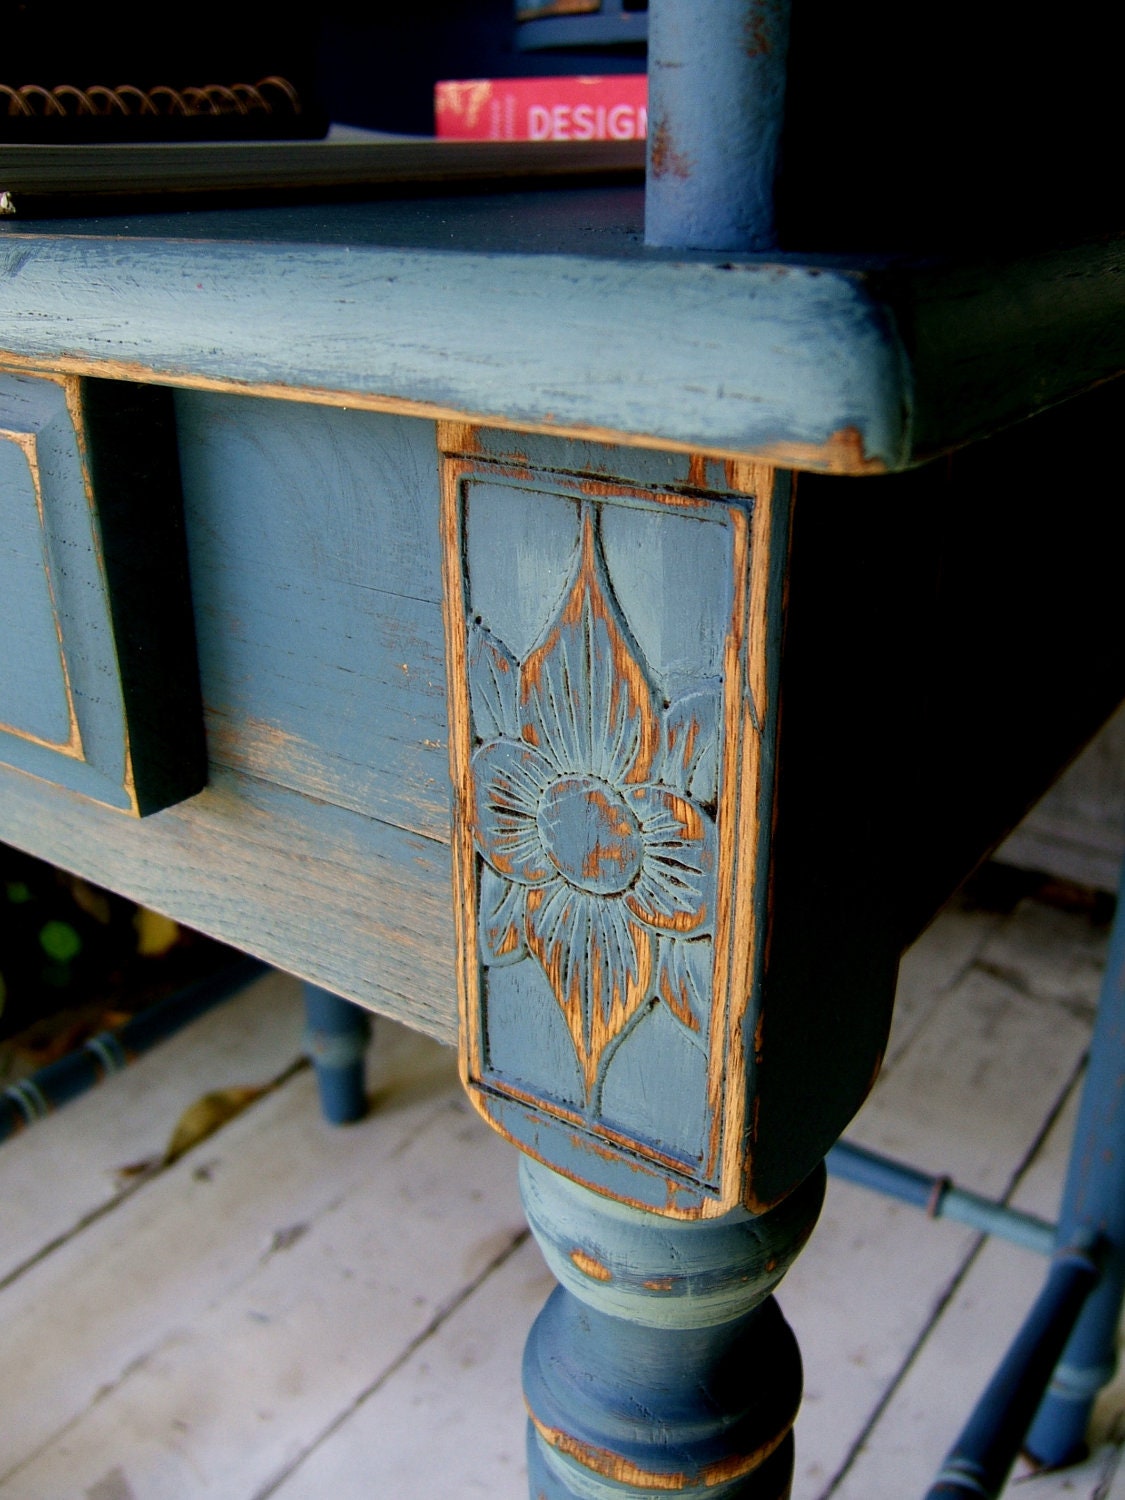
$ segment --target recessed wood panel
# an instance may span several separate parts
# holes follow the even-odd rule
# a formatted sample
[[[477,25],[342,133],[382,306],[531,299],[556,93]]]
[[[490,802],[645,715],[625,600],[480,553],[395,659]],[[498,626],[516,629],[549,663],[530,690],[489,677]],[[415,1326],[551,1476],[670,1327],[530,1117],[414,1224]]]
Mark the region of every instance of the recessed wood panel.
[[[196,791],[205,781],[202,727],[170,401],[166,391],[115,382],[0,375],[0,760],[135,815],[150,812]]]
[[[745,474],[745,494],[691,494],[450,456],[444,472],[457,908],[460,922],[464,1070],[471,1094],[485,1116],[532,1154],[617,1197],[685,1216],[714,1213],[738,1200],[746,1056],[744,1028],[758,956],[756,890],[763,736],[769,714],[765,631],[773,482],[769,469]]]
[[[0,514],[3,526],[3,546],[0,550],[0,637],[5,665],[0,674],[0,726],[8,733],[71,754],[78,749],[74,707],[61,647],[61,624],[55,602],[52,566],[45,523],[37,441],[31,413],[5,401],[0,419],[7,424],[0,429]]]

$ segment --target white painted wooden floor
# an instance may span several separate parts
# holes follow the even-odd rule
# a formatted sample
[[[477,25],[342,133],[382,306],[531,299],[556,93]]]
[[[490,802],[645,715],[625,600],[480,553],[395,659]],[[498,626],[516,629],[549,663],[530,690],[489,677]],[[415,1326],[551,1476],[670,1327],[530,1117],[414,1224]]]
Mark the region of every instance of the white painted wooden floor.
[[[552,1283],[522,1225],[512,1154],[461,1102],[450,1055],[382,1022],[372,1076],[376,1108],[364,1124],[334,1133],[319,1120],[311,1075],[298,1059],[301,1023],[297,985],[273,975],[195,1025],[127,1072],[0,1150],[0,1500],[472,1500],[526,1500],[518,1368],[524,1332]],[[817,1235],[781,1291],[806,1356],[806,1399],[798,1427],[797,1500],[916,1500],[1040,1282],[1035,1257],[849,1187],[833,1183]],[[1105,937],[1084,918],[1027,902],[1008,917],[953,911],[943,916],[905,963],[893,1042],[879,1086],[851,1136],[1044,1215],[1053,1216],[1077,1076],[1088,1035]],[[1010,1500],[1125,1500],[1125,1384],[1105,1400],[1092,1460],[1065,1475],[1013,1478]],[[276,1083],[252,1106],[173,1165],[137,1179],[119,1169],[160,1153],[178,1116],[200,1095],[232,1084]]]

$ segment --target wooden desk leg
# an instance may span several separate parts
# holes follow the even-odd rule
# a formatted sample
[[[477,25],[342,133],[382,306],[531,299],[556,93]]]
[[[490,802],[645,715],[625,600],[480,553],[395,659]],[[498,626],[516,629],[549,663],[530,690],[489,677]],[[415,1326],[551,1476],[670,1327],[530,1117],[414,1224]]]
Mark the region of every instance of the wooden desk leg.
[[[1098,1233],[1108,1242],[1108,1253],[1100,1283],[1090,1297],[1069,1342],[1027,1440],[1027,1451],[1046,1465],[1058,1466],[1076,1459],[1084,1451],[1086,1430],[1097,1394],[1116,1370],[1118,1329],[1125,1292],[1125,984],[1125,883],[1123,879],[1102,989],[1077,1128],[1072,1149],[1059,1226],[1058,1245],[1073,1244],[1083,1230]]]
[[[713,1220],[679,1222],[609,1201],[525,1157],[521,1163],[521,1187],[529,1223],[559,1284],[532,1328],[524,1357],[524,1387],[530,1415],[528,1446],[531,1500],[638,1500],[671,1492],[717,1500],[781,1500],[789,1494],[793,1463],[792,1429],[802,1390],[798,1347],[771,1294],[809,1235],[821,1206],[824,1174],[821,1169],[771,1212],[757,1217],[739,1209]]]
[[[889,1010],[896,954],[852,861],[845,900],[832,873],[850,834],[824,835],[825,763],[841,759],[797,703],[791,722],[813,742],[812,771],[786,802],[777,792],[778,743],[783,604],[792,596],[788,477],[764,468],[693,461],[668,489],[606,478],[567,473],[573,454],[547,470],[489,459],[475,430],[442,429],[444,555],[462,1076],[476,1109],[526,1155],[522,1176],[529,1220],[560,1283],[529,1338],[524,1382],[532,1420],[531,1500],[655,1500],[669,1492],[725,1500],[783,1500],[791,1486],[793,1422],[800,1396],[800,1356],[770,1293],[811,1230],[821,1203],[822,1159],[873,1078]],[[858,710],[849,698],[837,720],[851,723]]]
[[[322,1111],[329,1124],[340,1125],[356,1122],[366,1114],[365,1055],[371,1034],[371,1020],[362,1007],[307,982],[304,986],[306,1022],[305,1047],[316,1074]]]

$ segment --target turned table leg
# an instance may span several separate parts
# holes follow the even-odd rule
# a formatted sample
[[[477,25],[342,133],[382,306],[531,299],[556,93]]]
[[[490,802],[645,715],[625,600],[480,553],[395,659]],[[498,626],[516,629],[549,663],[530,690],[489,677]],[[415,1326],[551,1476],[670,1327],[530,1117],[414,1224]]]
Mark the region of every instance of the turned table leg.
[[[810,1234],[821,1205],[824,1173],[820,1169],[776,1208],[758,1217],[739,1209],[712,1220],[682,1222],[606,1200],[527,1158],[521,1161],[521,1188],[531,1227],[559,1284],[531,1330],[525,1354],[524,1384],[529,1413],[529,1466],[532,1500],[638,1500],[671,1492],[717,1500],[783,1500],[789,1493],[793,1462],[792,1429],[801,1394],[801,1364],[796,1342],[771,1294]]]
[[[362,1118],[367,1110],[365,1079],[365,1055],[371,1034],[371,1022],[367,1013],[359,1006],[311,983],[303,986],[306,1019],[305,1048],[315,1070],[322,1111],[326,1120],[333,1125],[352,1123]]]
[[[568,471],[591,457],[565,452],[540,471],[522,454],[495,459],[479,429],[440,427],[456,921],[463,1079],[475,1108],[524,1153],[523,1192],[530,1223],[560,1283],[530,1335],[525,1362],[532,1500],[655,1500],[671,1492],[720,1500],[784,1500],[790,1488],[801,1379],[799,1351],[770,1294],[812,1229],[821,1201],[824,1156],[870,1085],[885,1036],[898,948],[876,916],[881,898],[857,864],[843,898],[823,866],[823,735],[814,724],[808,781],[798,772],[788,802],[777,792],[780,663],[791,537],[789,477],[767,467],[685,460],[680,475],[630,477],[631,457],[607,451],[595,477]],[[790,722],[808,728],[798,700]]]

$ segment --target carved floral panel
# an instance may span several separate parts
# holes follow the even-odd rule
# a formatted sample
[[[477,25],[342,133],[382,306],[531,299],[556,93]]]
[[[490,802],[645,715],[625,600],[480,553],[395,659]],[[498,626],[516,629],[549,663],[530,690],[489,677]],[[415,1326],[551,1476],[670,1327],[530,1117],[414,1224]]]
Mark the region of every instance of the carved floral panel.
[[[446,482],[453,761],[466,1077],[478,1108],[525,1147],[582,1177],[559,1153],[609,1153],[661,1178],[720,1187],[729,1073],[741,1067],[736,1023],[746,1003],[754,947],[748,905],[735,891],[742,842],[756,838],[754,791],[760,709],[750,690],[750,507],[746,499],[687,497],[491,470],[486,465],[448,459]]]

